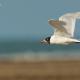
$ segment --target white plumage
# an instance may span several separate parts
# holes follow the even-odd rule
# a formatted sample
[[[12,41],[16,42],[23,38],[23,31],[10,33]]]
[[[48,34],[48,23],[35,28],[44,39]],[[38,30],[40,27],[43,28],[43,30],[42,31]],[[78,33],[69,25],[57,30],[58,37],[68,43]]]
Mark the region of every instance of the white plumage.
[[[62,15],[64,16],[59,17],[59,19],[57,20],[52,19],[48,20],[49,24],[54,27],[54,33],[51,37],[50,40],[50,44],[69,44],[76,43],[80,43],[80,41],[76,39],[72,38],[74,37],[74,33],[75,27],[76,19],[80,19],[80,12],[76,12],[74,13],[69,13]]]

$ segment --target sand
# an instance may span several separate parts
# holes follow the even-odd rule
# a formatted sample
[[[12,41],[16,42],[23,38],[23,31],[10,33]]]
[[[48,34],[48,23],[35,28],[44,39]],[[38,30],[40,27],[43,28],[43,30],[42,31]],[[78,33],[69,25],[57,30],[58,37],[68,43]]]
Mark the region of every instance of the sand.
[[[6,60],[8,61],[4,60],[6,61],[0,61],[0,80],[80,80],[80,60],[60,60],[44,61],[38,61],[34,62],[26,61],[10,61]]]

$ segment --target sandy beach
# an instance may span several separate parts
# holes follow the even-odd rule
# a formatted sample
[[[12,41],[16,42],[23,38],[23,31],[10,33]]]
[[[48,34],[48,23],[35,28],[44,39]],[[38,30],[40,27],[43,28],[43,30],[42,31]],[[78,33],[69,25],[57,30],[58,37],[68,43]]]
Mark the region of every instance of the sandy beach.
[[[4,60],[6,61],[1,60],[0,63],[0,80],[80,80],[80,60],[61,60],[45,61],[39,61],[35,62],[25,61],[10,61],[6,60],[8,61]]]

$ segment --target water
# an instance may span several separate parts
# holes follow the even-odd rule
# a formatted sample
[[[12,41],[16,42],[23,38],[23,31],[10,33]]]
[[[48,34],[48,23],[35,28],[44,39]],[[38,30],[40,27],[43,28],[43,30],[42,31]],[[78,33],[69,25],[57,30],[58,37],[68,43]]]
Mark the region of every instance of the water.
[[[66,58],[64,59],[69,58],[67,59],[71,58],[69,59],[74,58],[79,59],[80,53],[80,44],[68,45],[46,45],[42,44],[39,42],[35,41],[33,42],[25,40],[20,40],[22,41],[4,41],[2,42],[1,40],[0,45],[0,56],[1,60],[3,58],[10,58],[15,57],[17,60],[17,58],[28,59],[28,60],[31,59],[29,60],[34,59],[39,59],[39,60],[43,59],[47,59],[50,58],[48,59],[55,58],[53,59]]]

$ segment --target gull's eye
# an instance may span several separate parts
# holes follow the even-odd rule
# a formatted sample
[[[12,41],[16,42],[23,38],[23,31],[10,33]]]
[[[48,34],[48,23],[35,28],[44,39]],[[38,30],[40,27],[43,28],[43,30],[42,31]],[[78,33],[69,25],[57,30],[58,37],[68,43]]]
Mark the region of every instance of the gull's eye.
[[[48,41],[48,38],[44,39],[47,41]]]
[[[50,39],[50,37],[48,37],[44,40],[49,41]]]
[[[47,42],[49,40],[47,37]]]

